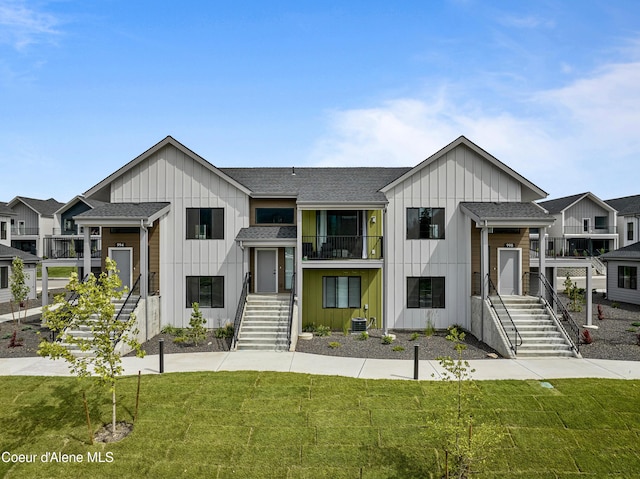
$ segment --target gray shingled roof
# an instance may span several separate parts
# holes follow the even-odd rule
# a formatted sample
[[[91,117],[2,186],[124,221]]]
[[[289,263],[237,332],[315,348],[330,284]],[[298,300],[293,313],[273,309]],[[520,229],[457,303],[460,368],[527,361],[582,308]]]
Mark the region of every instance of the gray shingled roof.
[[[537,219],[553,219],[544,210],[534,203],[502,202],[462,202],[461,204],[477,217],[483,220],[518,219],[528,220]]]
[[[102,218],[108,219],[117,218],[147,218],[158,212],[171,204],[167,202],[147,202],[145,203],[105,203],[94,208],[74,216],[74,218],[89,218],[93,219]]]
[[[13,260],[14,257],[19,257],[26,263],[33,263],[40,262],[40,258],[27,252],[14,248],[0,244],[0,259],[5,260]]]
[[[608,205],[617,210],[618,214],[622,216],[629,215],[640,214],[640,195],[633,195],[635,196],[630,196],[612,199],[605,201]]]
[[[546,201],[541,201],[536,203],[546,209],[551,214],[555,214],[559,213],[583,197],[589,194],[588,192],[573,195]]]
[[[236,240],[277,239],[293,239],[297,238],[297,230],[296,226],[252,226],[250,227],[241,229],[236,237]]]
[[[614,260],[618,259],[625,260],[636,260],[640,261],[640,242],[637,242],[630,245],[604,254],[599,257],[605,261],[610,260]]]
[[[17,198],[37,212],[41,215],[47,217],[53,217],[54,213],[64,205],[64,203],[61,203],[56,200],[52,198],[45,200],[43,200],[19,196],[15,198]]]
[[[220,168],[220,170],[251,190],[254,196],[271,195],[292,196],[297,197],[298,203],[386,203],[386,197],[379,190],[412,168],[384,168],[346,167],[344,168],[289,168]]]
[[[17,214],[9,207],[7,203],[3,202],[0,202],[0,216],[13,216]]]

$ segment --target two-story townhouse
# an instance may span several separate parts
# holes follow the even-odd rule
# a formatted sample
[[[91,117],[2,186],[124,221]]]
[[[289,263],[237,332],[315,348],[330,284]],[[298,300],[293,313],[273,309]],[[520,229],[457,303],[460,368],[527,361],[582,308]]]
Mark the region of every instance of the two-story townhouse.
[[[16,216],[16,213],[9,207],[7,203],[0,202],[0,244],[7,246],[11,246],[11,230],[10,226],[12,218]]]
[[[12,236],[11,243],[12,247],[40,256],[44,255],[44,238],[52,234],[54,225],[54,214],[63,204],[52,198],[45,200],[17,196],[7,204],[17,214],[11,221],[11,232]]]
[[[617,249],[619,242],[619,237],[617,231],[617,210],[590,192],[587,192],[537,203],[557,219],[555,223],[548,231],[546,250],[550,256],[567,256],[580,257],[597,256],[605,252]],[[534,235],[533,239],[538,240]]]
[[[334,329],[349,328],[351,319],[362,318],[386,329],[422,329],[430,318],[438,329],[457,323],[470,329],[472,321],[471,296],[489,294],[489,281],[501,294],[524,294],[523,278],[530,270],[528,228],[546,228],[555,220],[533,202],[545,196],[545,192],[463,136],[412,168],[218,168],[169,136],[84,193],[84,198],[103,202],[99,206],[73,216],[76,225],[84,227],[84,246],[90,244],[90,228],[102,228],[102,263],[108,255],[117,261],[124,284],[133,285],[139,276],[142,297],[158,291],[162,324],[188,325],[192,302],[198,302],[211,328],[235,319],[246,284],[249,293],[297,293],[297,307],[294,328],[298,333],[305,323],[325,324]],[[90,255],[84,254],[85,270],[90,266]]]
[[[608,205],[617,210],[617,230],[618,234],[621,239],[621,246],[625,247],[640,241],[640,195],[629,196],[612,199],[605,201]]]

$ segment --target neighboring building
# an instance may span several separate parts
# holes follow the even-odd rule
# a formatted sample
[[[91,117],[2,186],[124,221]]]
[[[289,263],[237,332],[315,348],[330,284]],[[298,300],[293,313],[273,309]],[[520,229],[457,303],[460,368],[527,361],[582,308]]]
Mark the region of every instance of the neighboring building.
[[[11,221],[11,246],[17,249],[28,252],[34,255],[42,256],[44,253],[44,237],[52,234],[54,222],[54,212],[64,205],[52,198],[47,200],[43,200],[17,196],[7,204],[17,214]]]
[[[597,256],[605,252],[618,248],[618,235],[616,225],[617,216],[616,209],[600,199],[592,193],[587,192],[556,199],[538,202],[538,204],[546,210],[556,219],[555,223],[548,231],[546,250],[549,256],[567,256],[582,257]],[[532,231],[532,239],[537,241],[536,231]],[[535,245],[532,249],[536,249]]]
[[[601,259],[607,263],[607,281],[606,285],[607,293],[607,299],[634,304],[640,304],[640,291],[638,288],[638,270],[640,266],[640,241],[614,251],[604,254]]]
[[[0,243],[0,303],[9,302],[12,298],[10,286],[10,279],[12,271],[12,263],[15,257],[20,257],[24,263],[24,270],[26,278],[25,283],[29,288],[28,299],[36,299],[37,295],[36,282],[36,265],[40,262],[40,258],[23,251],[10,247]]]
[[[617,210],[617,231],[621,240],[621,246],[627,246],[640,241],[640,195],[628,196],[604,201],[613,208]]]
[[[7,203],[0,202],[0,245],[11,246],[11,220],[17,215],[12,209],[8,207]]]
[[[300,331],[304,323],[324,324],[340,330],[354,318],[366,318],[390,329],[423,329],[430,318],[438,329],[457,323],[470,330],[474,276],[490,277],[502,294],[523,294],[522,277],[530,271],[529,228],[547,228],[554,220],[533,202],[545,197],[546,193],[463,136],[412,168],[218,168],[169,136],[85,192],[83,201],[97,201],[101,204],[71,217],[75,224],[84,228],[83,245],[90,244],[90,228],[101,228],[101,258],[112,257],[117,261],[124,284],[131,285],[140,277],[142,298],[152,290],[160,292],[161,323],[182,327],[188,325],[192,303],[198,301],[210,328],[234,321],[247,273],[251,273],[249,292],[278,293],[297,291],[297,312],[293,328]],[[91,260],[85,253],[84,265]]]

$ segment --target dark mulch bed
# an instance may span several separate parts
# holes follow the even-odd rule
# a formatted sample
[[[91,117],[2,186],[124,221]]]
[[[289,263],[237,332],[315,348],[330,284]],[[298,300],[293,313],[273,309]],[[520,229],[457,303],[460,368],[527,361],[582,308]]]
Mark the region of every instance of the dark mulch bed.
[[[411,341],[411,332],[401,331],[392,331],[397,337],[393,344],[382,344],[382,335],[380,330],[371,330],[369,340],[359,340],[359,334],[349,334],[345,336],[342,332],[333,332],[329,337],[314,337],[311,341],[298,340],[296,351],[308,353],[336,356],[389,359],[414,359],[414,345],[419,345],[419,358],[432,360],[442,356],[455,356],[453,344],[445,339],[446,332],[439,331],[428,338],[420,331],[420,338]],[[637,343],[640,327],[631,325],[635,322],[640,322],[640,306],[621,303],[617,305],[597,294],[593,296],[593,324],[599,328],[590,332],[594,342],[590,344],[581,344],[580,351],[584,358],[640,361],[640,347]],[[18,325],[13,321],[0,323],[0,358],[36,356],[40,339],[50,337],[50,331],[40,326],[40,316],[32,316]],[[146,354],[159,354],[159,339],[164,339],[164,354],[199,352],[228,351],[230,340],[217,338],[211,330],[204,341],[197,346],[183,343],[179,344],[173,341],[174,336],[167,334],[157,335],[143,345]],[[465,340],[467,347],[462,356],[466,359],[482,359],[494,351],[468,333]],[[582,330],[586,320],[584,312],[571,313]],[[21,346],[10,348],[9,343],[14,329],[21,340]],[[598,319],[598,304],[602,305],[604,320]],[[339,347],[334,348],[328,347],[331,342],[339,343]]]

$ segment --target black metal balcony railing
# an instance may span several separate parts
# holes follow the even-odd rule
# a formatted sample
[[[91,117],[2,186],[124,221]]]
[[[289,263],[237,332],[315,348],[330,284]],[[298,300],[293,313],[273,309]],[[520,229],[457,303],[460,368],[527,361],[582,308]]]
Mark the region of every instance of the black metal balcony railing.
[[[39,227],[27,227],[19,225],[12,225],[11,230],[12,236],[17,236],[38,235],[39,233]]]
[[[83,232],[79,232],[76,228],[70,229],[53,228],[52,235],[57,236],[73,236],[73,235],[81,237],[83,236]],[[100,236],[100,228],[96,227],[90,227],[90,236]]]
[[[303,259],[316,260],[373,259],[382,259],[383,255],[383,237],[379,236],[302,236],[302,253]]]
[[[566,226],[563,228],[564,234],[572,234],[589,235],[608,234],[612,234],[616,233],[616,226],[611,226],[597,227],[592,225],[587,228],[586,231],[583,225],[578,226]]]
[[[612,244],[613,240],[598,240],[593,238],[585,239],[576,238],[570,239],[559,237],[546,237],[546,244],[545,257],[549,258],[564,257],[596,257],[609,251]],[[539,250],[540,244],[539,239],[532,239],[530,242],[530,256],[533,260],[539,257]]]
[[[84,258],[84,240],[75,238],[44,238],[44,254],[47,258],[54,259],[59,259]],[[91,239],[91,258],[101,258],[101,238]]]

